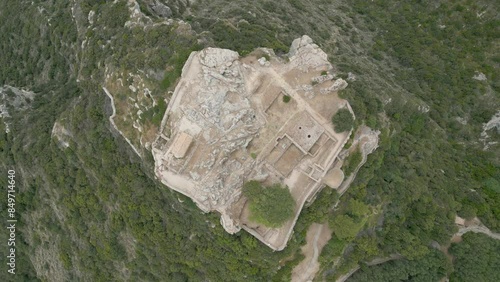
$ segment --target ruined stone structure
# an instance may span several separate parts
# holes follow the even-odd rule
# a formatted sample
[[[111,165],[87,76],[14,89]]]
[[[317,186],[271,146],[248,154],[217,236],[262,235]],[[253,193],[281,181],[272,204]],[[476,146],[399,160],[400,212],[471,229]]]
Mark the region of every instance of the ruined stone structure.
[[[338,155],[351,132],[335,133],[330,119],[340,107],[351,108],[346,101],[338,98],[336,91],[348,86],[344,80],[334,78],[334,73],[325,53],[306,36],[293,41],[287,62],[268,49],[259,49],[242,59],[236,52],[224,49],[208,48],[191,54],[183,69],[181,78],[170,101],[162,123],[160,133],[153,146],[156,176],[167,186],[188,196],[205,212],[220,211],[222,225],[230,233],[238,232],[242,227],[274,250],[282,250],[290,237],[295,222],[305,202],[311,199],[327,183],[341,183],[343,175],[336,164]],[[256,179],[266,185],[281,183],[287,186],[296,202],[295,217],[279,228],[269,228],[250,221],[247,200],[241,193],[243,182]],[[284,102],[284,95],[291,97],[290,102]]]

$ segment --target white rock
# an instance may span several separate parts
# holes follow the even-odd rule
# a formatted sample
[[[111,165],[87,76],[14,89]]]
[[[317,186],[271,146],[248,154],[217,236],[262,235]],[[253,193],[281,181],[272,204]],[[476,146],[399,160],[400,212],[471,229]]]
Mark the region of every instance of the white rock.
[[[476,73],[473,77],[473,79],[480,81],[484,81],[487,80],[486,75],[484,73],[480,72],[476,72]]]
[[[342,78],[338,78],[333,84],[330,89],[331,89],[332,92],[336,92],[345,89],[348,85],[348,83],[344,80]]]
[[[356,79],[356,77],[353,73],[349,72],[348,75],[347,81],[355,81]]]
[[[259,64],[262,66],[269,66],[270,64],[266,59],[265,57],[260,57],[262,58],[258,59]]]

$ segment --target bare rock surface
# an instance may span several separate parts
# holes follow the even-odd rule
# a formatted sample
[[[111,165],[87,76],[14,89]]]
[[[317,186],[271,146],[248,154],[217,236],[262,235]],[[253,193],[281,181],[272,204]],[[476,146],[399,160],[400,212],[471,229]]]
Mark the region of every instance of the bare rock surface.
[[[490,148],[493,144],[494,145],[498,143],[495,141],[490,141],[490,136],[488,135],[488,131],[493,130],[496,128],[497,131],[500,135],[500,111],[498,111],[488,122],[483,124],[483,130],[481,133],[479,141],[483,142],[484,148],[482,149],[486,150]]]
[[[476,73],[473,77],[473,79],[480,81],[484,81],[488,79],[487,78],[485,74],[481,72],[476,72]]]
[[[23,111],[29,108],[35,96],[34,92],[27,90],[20,89],[9,85],[5,85],[2,87],[0,87],[0,117],[3,121],[5,126],[5,132],[8,133],[10,132],[10,122],[9,120],[13,111]]]

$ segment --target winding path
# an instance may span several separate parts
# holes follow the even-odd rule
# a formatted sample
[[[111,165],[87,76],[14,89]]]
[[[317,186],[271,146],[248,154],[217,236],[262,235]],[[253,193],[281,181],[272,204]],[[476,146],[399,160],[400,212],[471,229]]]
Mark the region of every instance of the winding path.
[[[314,223],[310,227],[307,233],[307,241],[306,245],[302,249],[303,254],[304,252],[305,258],[292,270],[292,282],[303,282],[312,281],[318,271],[320,266],[318,260],[321,250],[324,246],[329,240],[331,236],[331,232],[325,224],[321,224]]]
[[[482,233],[488,236],[493,239],[500,240],[500,233],[495,233],[481,223],[479,219],[476,218],[471,221],[473,222],[464,226],[459,226],[459,230],[458,232],[454,234],[454,236],[458,236],[460,237],[467,232]]]
[[[102,87],[107,96],[110,98],[111,102],[112,110],[112,114],[109,118],[109,120],[114,129],[118,131],[119,133],[126,141],[132,148],[135,153],[141,158],[142,158],[141,154],[139,152],[136,148],[131,142],[116,125],[114,121],[114,118],[116,114],[116,110],[113,96],[110,93],[105,87]]]

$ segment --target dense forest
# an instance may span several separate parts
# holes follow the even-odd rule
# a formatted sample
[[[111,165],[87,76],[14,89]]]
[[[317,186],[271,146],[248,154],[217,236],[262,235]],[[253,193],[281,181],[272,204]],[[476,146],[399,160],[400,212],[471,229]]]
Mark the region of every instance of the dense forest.
[[[463,237],[463,242],[453,243],[449,251],[453,257],[453,261],[456,271],[451,275],[450,280],[453,281],[469,281],[473,280],[484,281],[496,281],[500,280],[500,270],[498,267],[500,260],[499,256],[497,255],[500,251],[500,241],[492,239],[483,234],[466,233]]]
[[[361,269],[350,278],[354,281],[437,281],[446,276],[453,281],[497,281],[498,273],[490,271],[499,261],[499,242],[477,234],[464,234],[463,241],[450,247],[451,260],[434,246],[448,246],[452,234],[456,232],[455,214],[470,219],[477,216],[492,231],[500,232],[500,145],[492,144],[486,149],[480,138],[482,127],[500,108],[500,62],[498,5],[493,1],[353,1],[342,3],[321,0],[255,1],[167,1],[174,20],[168,23],[147,6],[153,1],[137,1],[139,10],[152,21],[136,19],[127,1],[78,0],[73,1],[3,1],[0,13],[0,84],[33,91],[36,96],[26,111],[7,104],[11,117],[1,118],[9,124],[10,132],[6,134],[4,122],[0,122],[1,184],[7,186],[6,170],[15,169],[17,185],[17,273],[14,277],[2,269],[0,281],[107,281],[111,280],[186,281],[289,281],[292,269],[303,257],[300,250],[310,223],[328,223],[333,236],[321,253],[318,280],[332,281],[360,264]],[[325,188],[301,214],[287,248],[280,252],[273,252],[245,231],[232,236],[223,231],[216,214],[204,214],[187,198],[161,185],[153,176],[151,157],[139,158],[109,125],[110,105],[102,90],[105,70],[159,73],[154,97],[168,96],[190,51],[209,46],[231,48],[243,55],[258,47],[273,48],[277,54],[284,56],[292,39],[307,33],[329,55],[338,77],[356,76],[340,95],[349,100],[355,113],[354,129],[364,124],[381,131],[379,148],[370,156],[345,194],[340,197],[335,191]],[[62,147],[52,133],[55,122],[63,125],[69,133],[69,147]],[[375,266],[368,265],[373,259],[394,256],[398,258]],[[351,173],[360,156],[356,153],[344,171]],[[157,117],[166,107],[160,103],[149,115]],[[499,140],[500,135],[493,129],[488,132],[490,142]],[[1,214],[6,214],[6,197],[2,197]],[[0,232],[0,242],[7,242],[8,233]],[[0,256],[6,257],[7,247],[1,247]],[[479,73],[484,74],[485,80],[473,79]]]

